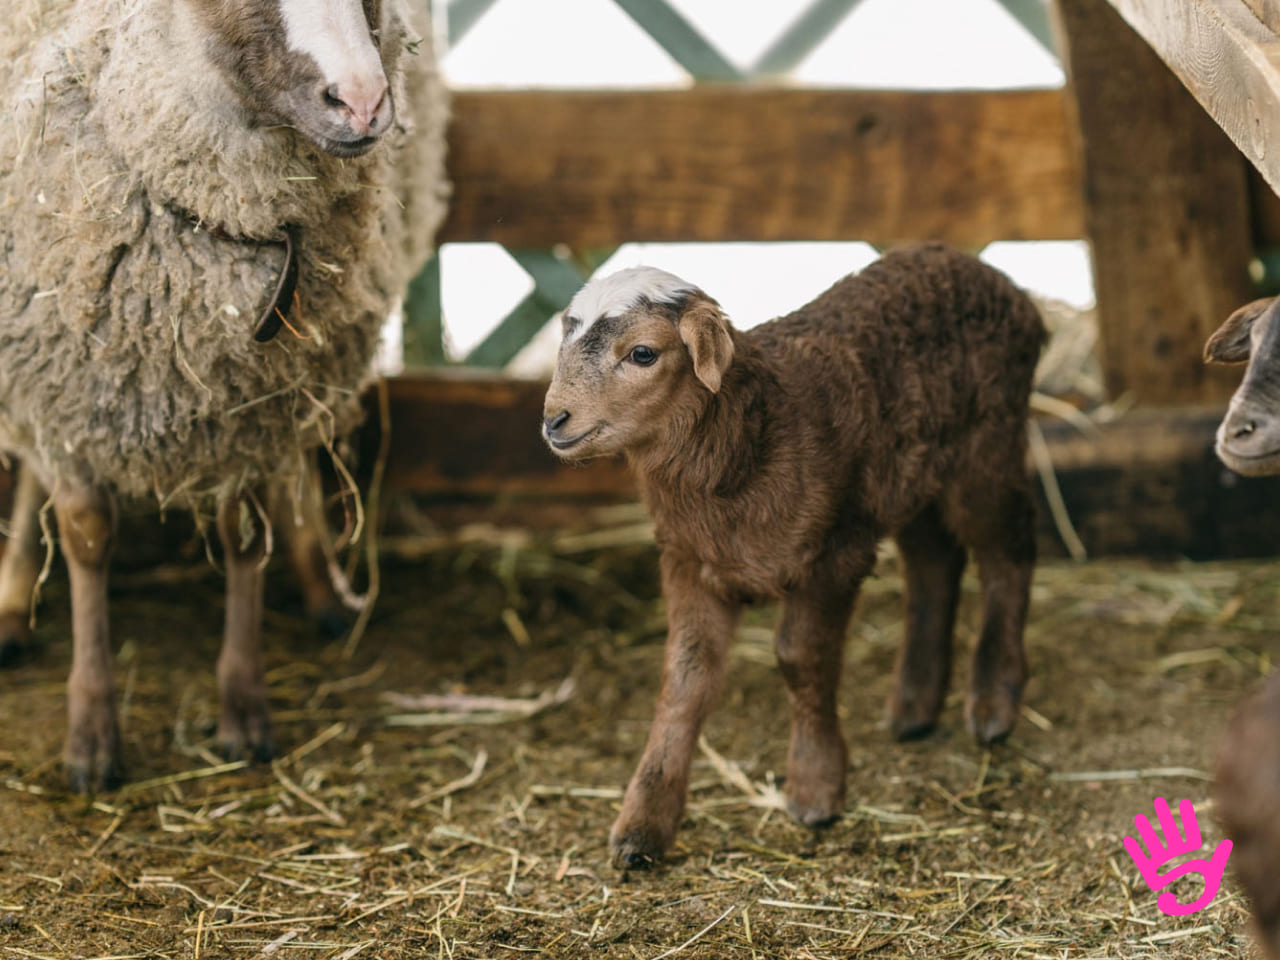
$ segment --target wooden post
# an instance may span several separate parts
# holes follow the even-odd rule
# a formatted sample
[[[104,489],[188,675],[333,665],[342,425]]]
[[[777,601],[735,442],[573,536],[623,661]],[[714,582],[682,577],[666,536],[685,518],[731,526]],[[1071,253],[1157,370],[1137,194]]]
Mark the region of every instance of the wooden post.
[[[1240,378],[1237,370],[1207,367],[1201,361],[1203,341],[1230,312],[1252,296],[1247,274],[1251,245],[1244,162],[1229,140],[1146,43],[1105,0],[1056,0],[1060,46],[1078,114],[1086,232],[1092,248],[1100,324],[1102,360],[1109,390],[1116,396],[1129,392],[1142,404],[1214,402],[1226,398]]]

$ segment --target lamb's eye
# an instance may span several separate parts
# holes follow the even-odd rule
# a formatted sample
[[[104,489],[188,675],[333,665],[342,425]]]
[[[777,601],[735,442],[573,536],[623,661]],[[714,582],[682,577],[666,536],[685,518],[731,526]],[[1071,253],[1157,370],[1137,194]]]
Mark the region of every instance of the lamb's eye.
[[[650,366],[655,362],[658,356],[658,352],[651,347],[644,345],[640,345],[633,348],[628,355],[627,359],[631,362],[639,366]]]

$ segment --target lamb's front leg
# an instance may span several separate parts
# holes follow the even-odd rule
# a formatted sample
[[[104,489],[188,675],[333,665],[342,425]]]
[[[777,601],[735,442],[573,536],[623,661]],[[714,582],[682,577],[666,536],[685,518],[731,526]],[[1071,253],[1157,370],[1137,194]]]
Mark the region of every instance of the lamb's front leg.
[[[248,494],[224,497],[218,505],[217,526],[223,548],[226,571],[226,602],[224,640],[217,666],[217,676],[220,707],[217,735],[219,746],[224,755],[232,759],[250,755],[254,760],[264,762],[271,759],[273,751],[260,648],[260,639],[263,604],[263,569],[266,553],[267,527],[260,501]]]
[[[618,868],[643,867],[660,859],[672,843],[684,809],[692,757],[701,729],[722,688],[729,648],[733,638],[739,605],[717,596],[702,582],[698,560],[662,555],[662,577],[668,612],[668,629],[661,691],[644,754],[627,788],[620,814],[609,834],[613,865]]]
[[[109,636],[107,588],[109,558],[115,535],[115,508],[112,496],[104,489],[68,484],[54,494],[54,508],[63,552],[69,573],[72,609],[73,657],[68,686],[68,730],[63,754],[69,786],[77,792],[114,788],[121,780],[120,745],[115,707]]]
[[[33,593],[41,565],[39,546],[39,515],[45,493],[33,469],[16,464],[17,481],[10,519],[10,534],[0,564],[0,666],[8,665],[18,659],[30,642],[29,625]]]

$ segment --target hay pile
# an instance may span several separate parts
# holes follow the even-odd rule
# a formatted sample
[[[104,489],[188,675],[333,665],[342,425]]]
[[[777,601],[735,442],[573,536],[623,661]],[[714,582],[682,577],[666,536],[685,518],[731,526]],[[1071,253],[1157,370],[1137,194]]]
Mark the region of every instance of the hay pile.
[[[845,819],[813,836],[773,808],[787,747],[785,693],[770,650],[775,608],[752,609],[739,634],[724,703],[713,716],[695,770],[688,814],[670,862],[651,873],[622,876],[609,869],[606,833],[646,732],[660,670],[662,623],[654,548],[644,541],[643,516],[615,508],[603,535],[545,537],[481,527],[414,543],[419,559],[388,566],[383,599],[354,660],[305,638],[300,614],[267,614],[268,677],[283,756],[271,769],[220,764],[210,755],[218,583],[194,560],[184,590],[142,588],[158,574],[136,575],[117,605],[126,758],[138,781],[92,805],[64,795],[55,771],[68,631],[59,617],[41,628],[52,644],[40,663],[5,677],[0,727],[29,731],[0,745],[0,954],[15,957],[428,957],[787,958],[1194,958],[1247,956],[1244,905],[1229,881],[1211,909],[1181,920],[1160,914],[1120,843],[1156,795],[1194,800],[1209,843],[1219,838],[1206,797],[1214,742],[1233,704],[1278,652],[1280,573],[1273,564],[1045,563],[1037,575],[1027,642],[1033,672],[1023,719],[1008,745],[984,754],[963,733],[961,695],[949,699],[939,734],[918,744],[892,745],[880,720],[901,625],[902,582],[889,555],[866,587],[850,643],[841,705],[851,764]],[[976,582],[967,578],[957,639],[969,645],[978,618]],[[192,597],[212,613],[192,637]]]

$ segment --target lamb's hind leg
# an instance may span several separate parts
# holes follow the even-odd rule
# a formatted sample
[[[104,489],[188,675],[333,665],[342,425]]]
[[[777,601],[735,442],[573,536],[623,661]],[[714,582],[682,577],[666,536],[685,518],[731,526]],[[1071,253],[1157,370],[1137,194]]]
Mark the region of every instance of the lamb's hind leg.
[[[265,762],[272,757],[270,726],[260,649],[260,639],[263,604],[263,563],[266,553],[267,528],[264,513],[257,499],[247,495],[232,495],[221,500],[218,507],[217,526],[224,553],[226,572],[226,603],[224,641],[217,665],[217,674],[220,708],[217,735],[220,748],[227,758],[238,758],[248,754],[255,760]]]
[[[0,666],[6,666],[16,661],[29,646],[30,638],[29,624],[32,599],[41,564],[39,545],[39,515],[45,493],[33,471],[18,464],[16,486],[10,522],[10,533],[0,564]]]
[[[791,731],[786,784],[787,806],[793,818],[809,826],[819,826],[836,818],[842,812],[845,794],[846,748],[837,717],[837,696],[848,624],[861,576],[853,583],[831,583],[814,580],[788,595],[776,640],[778,664],[788,690],[791,713]],[[874,559],[869,557],[863,566],[868,571]]]
[[[943,703],[950,675],[952,640],[960,582],[966,560],[966,551],[944,526],[936,505],[930,505],[899,532],[897,539],[906,581],[906,619],[904,639],[897,660],[895,687],[889,698],[887,713],[890,730],[896,739],[905,740],[925,736],[934,729]]]
[[[979,743],[988,744],[1004,739],[1016,724],[1027,674],[1023,637],[1035,560],[1035,507],[1024,485],[1012,484],[1006,487],[970,497],[959,522],[952,525],[975,553],[983,595],[983,618],[980,636],[973,654],[970,688],[965,706],[968,728]]]
[[[73,659],[68,685],[68,727],[64,758],[69,785],[79,793],[95,788],[110,789],[119,783],[121,775],[120,750],[114,695],[109,637],[107,587],[109,558],[115,535],[115,509],[112,497],[104,490],[86,486],[69,486],[56,492],[54,502],[60,540],[70,576],[73,638]]]

